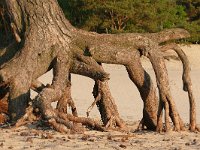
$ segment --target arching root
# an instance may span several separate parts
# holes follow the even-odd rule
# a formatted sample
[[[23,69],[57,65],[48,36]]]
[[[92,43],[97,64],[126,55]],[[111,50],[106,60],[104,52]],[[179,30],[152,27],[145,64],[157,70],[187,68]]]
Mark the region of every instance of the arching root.
[[[159,132],[163,131],[162,118],[162,111],[164,106],[165,112],[165,124],[164,131],[166,131],[166,132],[170,130],[170,124],[169,122],[170,116],[174,125],[174,130],[179,131],[184,129],[184,127],[183,122],[178,113],[174,102],[171,95],[168,78],[167,70],[165,64],[164,59],[161,54],[157,53],[156,54],[150,51],[148,56],[151,62],[156,75],[157,83],[159,91],[160,99],[161,102],[160,103],[158,112],[158,116],[157,131]]]
[[[86,113],[86,114],[88,118],[91,111],[97,103],[99,100],[100,102],[101,96],[99,92],[98,93],[97,97],[96,97],[94,102],[89,106]]]
[[[143,111],[143,117],[141,122],[142,128],[146,127],[146,129],[155,131],[157,124],[157,113],[158,103],[158,99],[156,95],[156,91],[153,85],[153,83],[150,76],[149,75],[145,70],[142,65],[140,58],[140,53],[138,52],[136,52],[134,58],[134,62],[130,62],[129,65],[126,65],[126,69],[128,73],[129,77],[134,84],[135,84],[139,91],[144,104]]]
[[[186,55],[182,49],[176,44],[174,43],[170,43],[172,44],[168,44],[161,47],[161,51],[166,52],[164,51],[170,50],[174,50],[177,54],[181,61],[183,66],[183,72],[182,76],[183,84],[183,90],[188,92],[189,101],[190,107],[190,128],[189,126],[190,131],[194,132],[195,131],[199,131],[199,128],[197,127],[196,120],[196,105],[195,100],[192,89],[192,84],[190,74],[191,69],[190,66],[189,61]]]

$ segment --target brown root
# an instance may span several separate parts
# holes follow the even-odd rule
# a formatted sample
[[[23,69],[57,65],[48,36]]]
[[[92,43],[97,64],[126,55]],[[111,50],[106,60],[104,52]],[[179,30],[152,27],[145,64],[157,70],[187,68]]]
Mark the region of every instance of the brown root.
[[[127,130],[127,127],[125,123],[120,117],[118,112],[117,107],[114,101],[114,99],[111,94],[109,88],[108,83],[107,81],[101,82],[103,81],[95,81],[95,84],[93,90],[93,94],[97,102],[97,106],[99,109],[103,123],[106,127],[115,128],[115,127],[119,127],[119,128]]]
[[[176,44],[175,43],[171,43],[171,44],[166,45],[161,48],[161,51],[166,52],[164,51],[170,50],[170,49],[175,51],[180,59],[183,65],[183,73],[182,77],[183,83],[183,89],[184,91],[188,91],[189,102],[190,106],[190,125],[189,129],[192,131],[194,131],[198,130],[196,126],[196,106],[195,99],[193,94],[192,85],[190,74],[190,66],[189,61],[186,55],[182,49]]]
[[[150,77],[148,73],[146,72],[142,66],[140,59],[140,53],[138,52],[136,52],[134,59],[134,63],[131,63],[125,67],[128,73],[129,77],[136,86],[137,87],[139,91],[144,104],[143,113],[142,126],[146,126],[148,130],[155,130],[157,125],[157,113],[158,103],[158,99],[156,95],[156,91],[154,87]]]
[[[70,70],[70,74],[71,73],[77,74],[89,77],[95,80],[99,80],[104,81],[109,79],[109,74],[104,71],[100,66],[93,58],[89,56],[85,56],[82,54],[75,53],[74,55],[75,59],[76,60],[73,60]]]
[[[89,106],[86,113],[87,117],[89,117],[89,115],[94,106],[96,105],[99,100],[100,102],[101,96],[99,92],[97,96],[95,99],[95,101],[90,105],[92,106]]]
[[[62,95],[61,99],[58,100],[57,107],[56,107],[59,112],[62,112],[67,114],[67,108],[68,106],[71,107],[72,114],[77,117],[78,115],[76,107],[74,102],[71,96],[71,85],[72,84],[68,85],[63,93],[63,97]],[[68,80],[71,81],[71,79]]]
[[[18,127],[26,125],[27,123],[31,123],[39,119],[38,118],[38,117],[35,116],[33,112],[33,108],[34,107],[30,106],[26,109],[26,111],[25,115],[18,120],[15,125],[16,128],[18,128]]]
[[[167,71],[165,64],[164,59],[161,54],[155,54],[152,52],[150,52],[148,56],[151,62],[156,75],[157,83],[159,91],[160,99],[163,103],[162,105],[159,105],[158,118],[157,132],[158,131],[162,131],[162,124],[161,126],[162,118],[162,110],[164,105],[165,113],[165,127],[164,131],[168,131],[170,130],[169,117],[171,117],[174,127],[176,131],[180,131],[183,127],[182,121],[178,113],[174,102],[171,95],[170,90]],[[155,47],[154,47],[155,49],[157,48]]]
[[[106,131],[99,122],[96,121],[92,119],[83,117],[77,117],[73,115],[67,114],[54,110],[54,112],[55,116],[49,119],[48,121],[50,125],[52,125],[53,128],[60,132],[71,133],[71,132],[75,133],[74,132],[78,133],[83,132],[83,127],[77,124],[78,123],[82,124],[83,125],[88,126],[90,128],[100,131]]]

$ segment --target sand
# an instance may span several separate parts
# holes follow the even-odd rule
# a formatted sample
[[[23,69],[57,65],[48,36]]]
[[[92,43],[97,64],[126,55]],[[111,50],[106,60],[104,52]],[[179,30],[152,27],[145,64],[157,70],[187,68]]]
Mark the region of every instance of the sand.
[[[142,117],[142,111],[143,103],[135,86],[129,79],[124,67],[119,65],[104,65],[105,70],[110,73],[111,78],[109,82],[111,91],[118,107],[119,112],[122,118],[129,124],[131,131],[128,135],[125,133],[113,131],[105,132],[87,131],[83,134],[68,135],[59,133],[49,129],[45,131],[41,129],[37,130],[30,125],[16,129],[0,129],[1,136],[0,137],[0,149],[29,149],[33,150],[38,149],[70,149],[200,149],[200,133],[191,133],[187,131],[178,133],[173,131],[166,133],[159,134],[154,132],[145,131],[137,132],[133,132],[137,127],[139,121]],[[170,80],[171,91],[178,110],[185,123],[189,123],[189,103],[187,93],[182,90],[182,79],[181,81],[182,67],[181,62],[173,60],[166,61]],[[72,75],[72,96],[76,104],[79,116],[86,116],[86,111],[93,101],[92,90],[94,83],[91,79],[77,75]],[[188,56],[191,63],[191,76],[193,83],[194,96],[195,96],[197,108],[197,123],[200,124],[200,77],[199,79],[200,71],[200,45],[182,46],[183,49]],[[155,85],[155,77],[151,65],[147,59],[143,58],[142,62],[144,67],[153,78],[154,83]],[[39,79],[45,84],[51,82],[52,75],[51,71]],[[101,119],[99,113],[96,107],[90,112],[90,117],[97,119]],[[34,97],[36,93],[32,93],[32,97]]]

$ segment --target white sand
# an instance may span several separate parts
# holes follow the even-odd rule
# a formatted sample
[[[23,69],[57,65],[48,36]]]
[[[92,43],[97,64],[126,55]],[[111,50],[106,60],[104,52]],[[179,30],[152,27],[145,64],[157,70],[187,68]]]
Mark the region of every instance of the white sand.
[[[93,131],[88,131],[84,134],[91,136],[85,140],[81,139],[84,135],[65,135],[52,131],[48,131],[54,137],[51,139],[43,139],[42,136],[47,133],[41,131],[40,135],[34,135],[34,130],[26,127],[23,127],[13,131],[5,129],[0,129],[1,136],[0,139],[0,149],[55,149],[53,148],[62,149],[123,149],[122,147],[129,149],[200,149],[200,133],[181,132],[181,133],[172,132],[165,134],[159,134],[152,132],[144,132],[134,133],[135,137],[130,138],[124,141],[122,138],[111,138],[111,140],[106,139],[109,135],[122,134],[124,133],[110,132],[104,133]],[[120,114],[123,119],[131,124],[133,128],[137,127],[136,121],[140,120],[142,117],[142,111],[143,103],[135,86],[129,79],[125,69],[123,66],[111,65],[104,65],[105,70],[110,73],[111,79],[109,82],[111,91],[118,107]],[[172,60],[167,62],[167,67],[169,72],[171,91],[179,112],[185,123],[189,123],[189,103],[187,93],[182,91],[182,79],[181,81],[182,67],[181,62]],[[93,80],[77,75],[72,75],[72,96],[76,104],[80,116],[86,116],[86,111],[93,101],[92,91],[94,83]],[[200,125],[200,77],[199,79],[200,71],[200,45],[194,45],[190,46],[182,46],[182,47],[188,56],[191,63],[191,76],[193,83],[194,96],[195,96],[197,108],[197,121]],[[146,58],[143,61],[143,65],[153,78],[154,84],[155,86],[155,77],[151,65]],[[44,83],[51,82],[52,73],[48,73],[47,75],[40,78]],[[90,115],[93,118],[101,118],[97,109],[95,106]],[[26,132],[25,136],[19,135]]]

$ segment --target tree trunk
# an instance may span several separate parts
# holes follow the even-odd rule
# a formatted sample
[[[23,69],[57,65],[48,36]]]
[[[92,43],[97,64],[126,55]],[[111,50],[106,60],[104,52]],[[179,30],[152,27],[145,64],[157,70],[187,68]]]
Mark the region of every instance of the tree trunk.
[[[9,85],[9,105],[8,110],[11,121],[15,122],[25,113],[30,97],[30,88],[34,87],[36,79],[51,69],[53,69],[53,80],[51,86],[43,87],[36,98],[34,103],[40,110],[44,119],[47,119],[52,126],[59,131],[66,132],[71,128],[71,122],[77,122],[102,130],[104,130],[99,123],[88,118],[82,118],[65,113],[66,102],[63,98],[70,99],[70,81],[69,79],[70,73],[80,74],[92,78],[96,81],[95,91],[101,95],[101,100],[97,102],[99,106],[102,119],[105,124],[110,123],[124,128],[124,124],[118,113],[106,81],[110,77],[98,63],[108,63],[125,65],[129,74],[130,79],[135,83],[140,92],[144,103],[143,118],[144,125],[149,129],[155,129],[157,121],[157,99],[153,85],[150,78],[141,65],[139,59],[139,53],[149,56],[155,70],[156,74],[164,73],[166,81],[168,79],[165,68],[159,66],[155,63],[163,62],[163,57],[158,53],[159,49],[159,44],[166,41],[174,39],[184,38],[188,36],[188,32],[182,29],[177,29],[167,30],[159,33],[147,34],[139,34],[135,33],[114,35],[93,33],[76,29],[66,20],[56,0],[45,0],[41,1],[35,0],[5,0],[10,16],[12,30],[14,38],[13,44],[5,48],[5,53],[1,54],[0,69],[0,84]],[[161,78],[157,75],[159,89],[162,101],[164,94],[161,87],[166,86],[168,89],[168,82],[165,83],[161,82]],[[176,110],[164,100],[167,114],[168,106],[172,114],[177,114]],[[50,104],[55,101],[58,101],[58,110],[54,110]],[[177,128],[177,123],[174,116],[173,122]],[[96,99],[99,95],[94,93]],[[36,90],[41,88],[36,86]],[[105,109],[106,115],[103,114]],[[171,99],[170,103],[174,102]],[[113,120],[113,114],[115,119]]]

